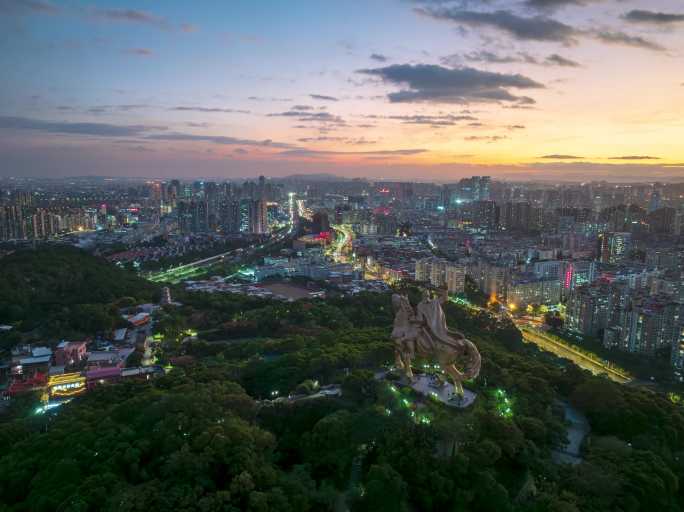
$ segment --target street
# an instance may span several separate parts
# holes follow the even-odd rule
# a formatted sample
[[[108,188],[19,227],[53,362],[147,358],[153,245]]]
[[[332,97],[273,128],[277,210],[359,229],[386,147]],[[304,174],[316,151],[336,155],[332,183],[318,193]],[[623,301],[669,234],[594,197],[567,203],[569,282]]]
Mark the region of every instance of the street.
[[[604,374],[609,378],[614,381],[621,384],[625,384],[631,381],[632,379],[620,371],[609,367],[604,364],[585,355],[580,352],[558,342],[540,332],[533,331],[526,327],[518,326],[523,336],[524,341],[528,343],[533,343],[543,350],[554,354],[560,357],[568,359],[581,368],[590,371],[596,375]]]

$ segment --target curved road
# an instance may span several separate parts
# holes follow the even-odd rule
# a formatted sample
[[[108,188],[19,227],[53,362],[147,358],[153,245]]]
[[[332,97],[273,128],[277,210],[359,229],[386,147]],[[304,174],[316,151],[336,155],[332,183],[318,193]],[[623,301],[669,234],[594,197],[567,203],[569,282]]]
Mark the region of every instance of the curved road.
[[[332,229],[342,234],[342,238],[337,238],[332,249],[333,259],[337,262],[344,262],[347,258],[343,254],[344,249],[353,241],[353,231],[349,225],[331,225]]]

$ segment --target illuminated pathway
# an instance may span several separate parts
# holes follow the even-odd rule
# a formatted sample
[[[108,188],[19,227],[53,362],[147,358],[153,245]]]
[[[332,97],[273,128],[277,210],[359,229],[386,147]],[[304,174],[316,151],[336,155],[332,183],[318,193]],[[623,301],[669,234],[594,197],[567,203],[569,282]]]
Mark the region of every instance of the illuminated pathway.
[[[621,371],[610,367],[601,362],[591,358],[579,351],[569,346],[562,344],[540,332],[532,330],[526,327],[518,326],[523,336],[524,342],[533,343],[543,350],[553,353],[558,356],[570,360],[582,369],[588,370],[597,375],[605,374],[609,378],[614,381],[621,384],[625,384],[633,380]]]

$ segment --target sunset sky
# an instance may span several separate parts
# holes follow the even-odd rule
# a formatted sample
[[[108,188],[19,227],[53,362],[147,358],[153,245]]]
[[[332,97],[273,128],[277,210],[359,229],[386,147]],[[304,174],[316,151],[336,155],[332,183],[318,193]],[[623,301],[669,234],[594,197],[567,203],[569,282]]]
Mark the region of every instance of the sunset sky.
[[[524,0],[216,1],[90,1],[0,0],[0,176],[65,176],[88,175],[225,178],[320,173],[352,177],[447,180],[483,173],[506,179],[570,180],[575,179],[646,180],[684,178],[684,3],[680,0]]]

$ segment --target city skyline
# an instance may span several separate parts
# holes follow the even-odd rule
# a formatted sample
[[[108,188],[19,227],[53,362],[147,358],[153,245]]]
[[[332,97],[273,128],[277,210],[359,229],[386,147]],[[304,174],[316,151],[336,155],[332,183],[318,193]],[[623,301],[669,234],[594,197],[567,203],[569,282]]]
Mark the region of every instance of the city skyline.
[[[14,0],[0,4],[0,25],[3,31],[1,62],[7,78],[0,85],[0,176],[51,176],[102,175],[128,177],[233,178],[328,173],[347,178],[361,177],[447,181],[481,173],[500,179],[647,181],[680,179],[684,163],[684,76],[681,72],[684,42],[684,8],[676,1],[493,0],[489,2],[393,1],[348,4],[303,2],[208,3],[195,10],[180,2],[47,2],[40,0]]]

